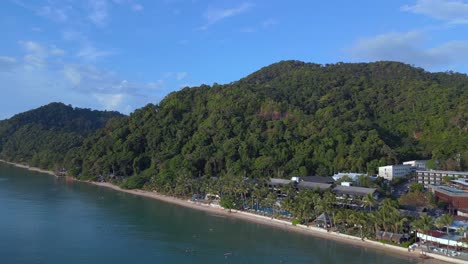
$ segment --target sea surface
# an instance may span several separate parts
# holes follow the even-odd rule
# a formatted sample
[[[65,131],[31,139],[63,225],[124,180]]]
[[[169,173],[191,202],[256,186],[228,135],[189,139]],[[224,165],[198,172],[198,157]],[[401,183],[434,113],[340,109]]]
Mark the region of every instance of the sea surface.
[[[132,263],[339,263],[395,263],[402,264],[416,262],[405,257],[304,235],[298,233],[183,207],[83,183],[60,180],[50,175],[33,172],[0,163],[0,264],[27,263],[48,263],[52,264],[95,263],[103,264]]]

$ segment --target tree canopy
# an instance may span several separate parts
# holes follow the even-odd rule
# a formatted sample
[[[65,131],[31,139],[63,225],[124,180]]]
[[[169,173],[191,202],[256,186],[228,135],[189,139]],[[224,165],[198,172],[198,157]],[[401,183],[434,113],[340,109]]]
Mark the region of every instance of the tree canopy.
[[[42,147],[53,144],[53,152],[62,154],[64,167],[77,177],[141,177],[130,182],[169,188],[175,185],[178,177],[211,177],[230,176],[255,178],[326,175],[339,171],[352,171],[376,173],[377,167],[412,159],[437,159],[439,168],[455,170],[467,168],[468,152],[467,114],[468,80],[467,75],[452,73],[432,73],[398,62],[342,63],[323,65],[293,61],[283,61],[264,68],[238,81],[229,84],[186,88],[168,95],[158,104],[149,104],[133,112],[130,116],[111,120],[101,129],[82,140],[65,139],[56,144],[53,129],[46,130],[50,135]],[[20,127],[0,125],[0,142],[3,157],[16,158],[18,153],[14,143],[40,129],[44,124],[35,122]],[[71,132],[79,119],[66,126],[64,137],[79,137]],[[54,109],[50,114],[42,113],[45,120],[59,124],[54,118],[57,113]],[[32,160],[37,151],[28,154],[29,146],[20,151]],[[67,145],[60,142],[74,142]]]
[[[87,109],[74,108],[61,103],[52,103],[47,105],[16,115],[9,119],[0,121],[0,157],[4,159],[28,164],[34,166],[51,169],[55,166],[63,166],[65,158],[71,151],[81,146],[84,139],[88,136],[104,126],[109,119],[123,117],[118,112],[99,111]]]

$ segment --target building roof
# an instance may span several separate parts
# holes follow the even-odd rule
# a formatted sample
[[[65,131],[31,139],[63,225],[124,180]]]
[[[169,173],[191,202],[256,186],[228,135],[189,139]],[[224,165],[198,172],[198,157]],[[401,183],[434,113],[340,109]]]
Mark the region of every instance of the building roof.
[[[331,224],[331,220],[329,216],[325,211],[324,213],[323,213],[315,219],[315,222],[322,222],[326,224]]]
[[[335,180],[331,177],[325,176],[327,177],[317,176],[308,176],[304,177],[300,177],[300,180],[303,181],[307,182],[322,183],[334,183]]]
[[[292,182],[291,180],[276,178],[271,178],[269,184],[272,185],[287,185],[291,183]]]
[[[451,182],[465,186],[468,186],[468,179],[466,178],[462,179],[454,180],[451,180]]]
[[[436,194],[437,196],[437,192],[439,192],[451,197],[468,197],[468,191],[458,189],[449,187],[450,186],[438,186],[430,185],[430,187]]]
[[[404,163],[402,164],[412,163],[416,163],[417,162],[424,163],[429,161],[427,160],[413,160],[409,161],[402,162]]]
[[[359,176],[363,175],[367,175],[367,173],[353,173],[355,172],[347,173],[341,173],[341,172],[332,176],[332,177],[335,181],[340,179],[345,176],[347,176],[353,180],[354,181],[356,181],[357,180]]]
[[[417,172],[420,173],[435,173],[442,174],[459,175],[468,176],[468,172],[460,171],[452,171],[434,170],[421,170]]]
[[[332,184],[323,183],[311,182],[302,181],[297,185],[299,189],[310,189],[314,190],[318,189],[323,190],[329,189],[332,185]]]
[[[445,234],[446,233],[436,230],[431,230],[427,232],[427,236],[428,235],[439,238],[439,237],[443,237]]]
[[[333,188],[333,192],[337,193],[338,194],[344,194],[351,195],[364,196],[368,194],[374,194],[376,191],[376,189],[372,188],[359,187],[351,186],[342,186],[340,185]]]

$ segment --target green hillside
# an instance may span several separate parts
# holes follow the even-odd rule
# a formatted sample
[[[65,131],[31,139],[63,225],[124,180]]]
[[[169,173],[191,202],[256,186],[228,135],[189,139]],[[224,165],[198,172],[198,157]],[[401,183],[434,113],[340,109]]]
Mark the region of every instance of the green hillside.
[[[146,184],[161,190],[175,188],[182,178],[234,175],[254,178],[287,177],[294,175],[328,175],[338,171],[351,171],[375,173],[378,166],[414,159],[437,159],[441,169],[467,169],[468,151],[467,115],[468,95],[468,76],[455,73],[432,73],[397,62],[387,62],[322,65],[292,61],[284,61],[264,68],[236,82],[229,84],[187,88],[170,94],[157,105],[150,104],[137,110],[128,117],[109,122],[106,127],[86,139],[80,149],[69,154],[65,165],[74,175],[89,178],[117,176],[123,178],[131,176],[132,185],[139,186]]]
[[[122,117],[122,115],[116,112],[110,112],[94,111],[87,109],[74,108],[61,103],[52,103],[45,106],[16,115],[9,119],[0,121],[0,157],[6,160],[24,163],[43,168],[54,169],[63,165],[66,154],[72,149],[80,146],[85,138],[106,124],[109,119],[117,117]]]

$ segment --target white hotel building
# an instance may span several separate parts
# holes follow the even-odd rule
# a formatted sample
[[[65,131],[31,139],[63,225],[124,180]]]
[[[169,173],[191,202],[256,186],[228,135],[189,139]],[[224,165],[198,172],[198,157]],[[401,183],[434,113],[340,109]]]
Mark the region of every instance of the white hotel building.
[[[388,180],[393,180],[394,178],[405,177],[409,175],[413,170],[413,166],[409,165],[391,165],[379,167],[379,171],[378,176]]]

